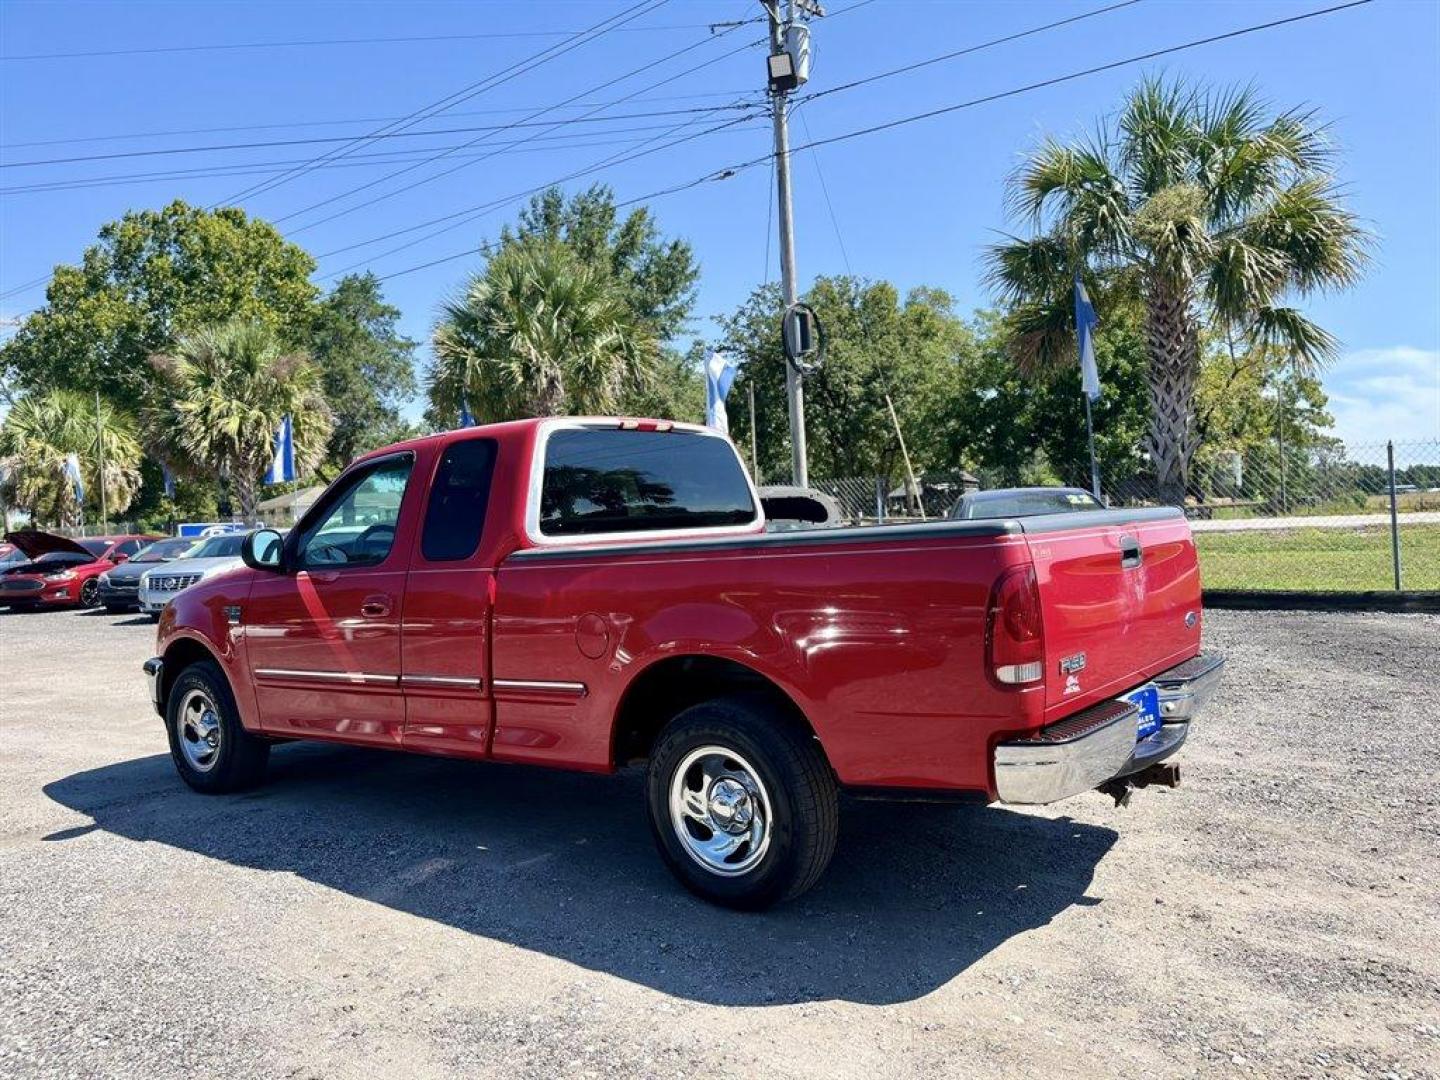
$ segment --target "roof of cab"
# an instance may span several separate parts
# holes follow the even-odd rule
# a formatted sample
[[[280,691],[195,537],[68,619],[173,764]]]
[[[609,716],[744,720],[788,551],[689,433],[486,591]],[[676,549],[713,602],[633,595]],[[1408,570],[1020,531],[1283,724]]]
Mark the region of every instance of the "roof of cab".
[[[572,423],[590,426],[620,426],[625,424],[650,425],[667,425],[675,431],[715,434],[712,430],[693,423],[653,418],[616,416],[576,416],[533,417],[453,429],[415,438],[376,449],[358,457],[357,462],[371,459],[402,451],[418,449],[474,437],[488,437],[505,438],[523,434],[548,423]]]

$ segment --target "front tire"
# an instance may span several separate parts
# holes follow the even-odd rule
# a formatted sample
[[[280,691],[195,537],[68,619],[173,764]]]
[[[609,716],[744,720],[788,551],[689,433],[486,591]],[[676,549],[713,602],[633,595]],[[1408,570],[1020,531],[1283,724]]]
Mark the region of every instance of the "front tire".
[[[244,790],[258,784],[265,773],[270,744],[248,733],[242,725],[230,686],[221,669],[213,661],[202,661],[185,668],[174,681],[167,698],[166,725],[172,759],[181,778],[192,788],[203,793],[222,793]]]
[[[99,582],[97,578],[91,578],[82,583],[78,597],[80,607],[90,609],[99,605]]]
[[[815,738],[765,697],[737,696],[704,701],[678,714],[662,732],[652,752],[647,779],[647,800],[651,827],[662,858],[683,884],[697,895],[721,905],[744,910],[760,910],[802,894],[818,881],[832,857],[838,833],[838,791],[833,775]]]

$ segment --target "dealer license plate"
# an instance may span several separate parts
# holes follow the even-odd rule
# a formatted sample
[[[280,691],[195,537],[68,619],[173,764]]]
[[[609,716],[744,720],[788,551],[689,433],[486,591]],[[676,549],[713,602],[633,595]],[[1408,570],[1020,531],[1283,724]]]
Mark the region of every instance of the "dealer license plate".
[[[1154,686],[1147,686],[1126,694],[1123,698],[1137,705],[1140,710],[1137,733],[1137,741],[1148,737],[1160,728],[1161,724],[1158,696],[1158,688]]]

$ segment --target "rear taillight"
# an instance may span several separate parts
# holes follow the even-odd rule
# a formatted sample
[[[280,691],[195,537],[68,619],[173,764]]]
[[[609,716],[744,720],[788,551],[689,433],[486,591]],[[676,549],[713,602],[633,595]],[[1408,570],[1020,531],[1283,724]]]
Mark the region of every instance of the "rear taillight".
[[[998,578],[991,592],[986,625],[986,648],[988,668],[996,682],[1006,686],[1021,686],[1038,682],[1043,678],[1043,629],[1037,583],[1033,565],[1012,567]]]

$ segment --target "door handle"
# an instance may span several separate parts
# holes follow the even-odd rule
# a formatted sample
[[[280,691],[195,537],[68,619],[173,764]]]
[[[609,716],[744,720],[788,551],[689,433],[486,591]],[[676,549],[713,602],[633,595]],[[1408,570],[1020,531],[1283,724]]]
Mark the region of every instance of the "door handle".
[[[365,598],[361,605],[360,610],[362,616],[369,618],[381,618],[389,615],[391,611],[391,597],[380,595],[373,595]]]
[[[1123,569],[1137,568],[1142,565],[1143,555],[1138,539],[1131,536],[1121,536],[1120,543],[1121,565]]]

